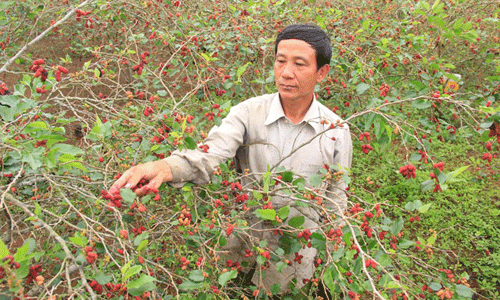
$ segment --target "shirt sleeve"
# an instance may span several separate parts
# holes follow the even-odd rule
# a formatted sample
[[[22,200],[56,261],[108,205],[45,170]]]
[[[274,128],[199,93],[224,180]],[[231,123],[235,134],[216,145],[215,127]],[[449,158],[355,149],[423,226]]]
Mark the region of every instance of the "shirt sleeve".
[[[186,149],[174,151],[169,157],[165,158],[171,169],[173,177],[172,183],[175,187],[181,185],[187,182],[192,182],[196,184],[208,184],[214,172],[218,165],[229,159],[234,157],[238,148],[242,145],[245,137],[248,120],[248,108],[242,103],[231,108],[230,112],[223,120],[220,126],[216,126],[211,129],[203,144],[208,145],[207,153],[199,149]]]
[[[351,166],[353,149],[352,148],[352,141],[349,129],[348,127],[338,128],[338,129],[335,135],[336,140],[333,158],[334,158],[334,165],[339,166],[347,175]],[[327,185],[327,199],[325,206],[332,209],[335,214],[342,214],[347,208],[347,200],[346,191],[347,185],[343,179],[333,182]]]
[[[337,141],[336,148],[334,154],[334,161],[336,165],[340,165],[343,169],[344,168],[350,169],[352,162],[352,152],[353,154],[352,142],[349,129],[347,128],[342,128],[339,132],[337,137]]]

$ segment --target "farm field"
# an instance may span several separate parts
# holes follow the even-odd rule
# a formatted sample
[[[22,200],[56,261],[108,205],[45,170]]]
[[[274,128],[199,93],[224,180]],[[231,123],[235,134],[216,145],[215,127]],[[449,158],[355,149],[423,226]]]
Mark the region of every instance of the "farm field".
[[[332,1],[124,0],[42,0],[6,1],[0,2],[0,132],[0,299],[318,299],[316,291],[328,289],[332,299],[500,299],[500,7],[497,0],[428,0]],[[346,121],[332,126],[349,126],[354,147],[353,166],[347,174],[330,165],[308,179],[284,169],[270,170],[250,188],[240,186],[250,175],[236,170],[232,161],[219,165],[210,184],[175,186],[166,184],[150,195],[138,197],[129,189],[122,189],[118,198],[107,193],[113,182],[132,165],[164,158],[177,149],[209,151],[202,143],[212,127],[220,124],[233,106],[254,96],[276,92],[273,71],[275,37],[281,29],[292,23],[315,23],[328,33],[334,48],[330,73],[316,88],[316,98]],[[258,270],[300,264],[299,250],[309,246],[317,249],[315,277],[306,280],[308,289],[292,288],[289,295],[279,295],[280,286],[267,290],[248,281],[242,269],[248,266],[224,259],[223,250],[229,236],[246,236],[249,227],[242,215],[253,209],[257,218],[276,227],[275,235],[281,235],[279,248],[271,248],[265,239],[251,245],[245,255],[255,258]],[[304,219],[289,217],[291,207],[273,208],[268,200],[281,192],[294,198],[298,206],[318,208],[329,199],[317,190],[321,184],[342,179],[348,183],[348,205],[339,227],[338,216],[324,211],[324,224],[312,233],[303,228]]]

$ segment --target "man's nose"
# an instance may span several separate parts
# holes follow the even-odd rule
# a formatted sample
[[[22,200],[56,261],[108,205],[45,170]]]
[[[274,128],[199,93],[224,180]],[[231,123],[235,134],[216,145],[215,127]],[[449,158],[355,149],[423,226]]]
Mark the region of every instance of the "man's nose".
[[[281,76],[286,78],[290,78],[294,76],[294,68],[292,64],[290,63],[286,63],[284,67],[283,66],[283,71],[281,75]]]

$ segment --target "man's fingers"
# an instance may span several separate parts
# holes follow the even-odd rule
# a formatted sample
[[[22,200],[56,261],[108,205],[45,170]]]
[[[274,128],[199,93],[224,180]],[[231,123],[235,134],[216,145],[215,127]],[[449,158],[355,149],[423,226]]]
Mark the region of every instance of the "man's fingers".
[[[126,185],[129,179],[131,174],[127,171],[118,179],[115,182],[111,187],[109,191],[110,194],[114,194],[112,193],[119,190]]]
[[[158,176],[156,178],[152,180],[146,185],[139,189],[135,190],[136,194],[139,196],[141,196],[152,193],[158,190],[161,185],[162,181],[161,180]]]
[[[141,188],[138,188],[133,191],[139,196],[142,196],[158,189],[164,181],[171,181],[172,179],[170,168],[164,161],[160,160],[161,161],[150,162],[133,167],[125,172],[110,188],[109,193],[113,195],[117,194],[121,188],[130,188],[134,189],[141,180],[144,179],[149,182]]]
[[[113,193],[118,191],[122,188],[134,188],[140,181],[145,175],[141,169],[136,167],[135,167],[126,171],[112,186],[109,191],[110,194],[114,194]]]

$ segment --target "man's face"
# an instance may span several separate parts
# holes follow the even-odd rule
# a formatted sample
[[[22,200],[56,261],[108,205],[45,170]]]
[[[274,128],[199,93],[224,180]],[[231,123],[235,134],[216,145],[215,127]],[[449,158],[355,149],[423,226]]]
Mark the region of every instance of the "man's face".
[[[302,101],[306,103],[312,100],[315,85],[321,81],[329,72],[329,66],[326,65],[317,70],[316,55],[314,48],[304,41],[293,39],[279,41],[277,50],[274,67],[275,82],[282,101],[291,101],[293,102]]]

